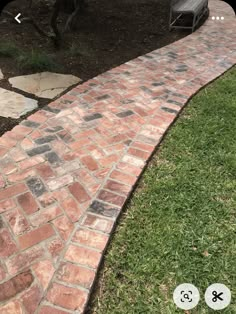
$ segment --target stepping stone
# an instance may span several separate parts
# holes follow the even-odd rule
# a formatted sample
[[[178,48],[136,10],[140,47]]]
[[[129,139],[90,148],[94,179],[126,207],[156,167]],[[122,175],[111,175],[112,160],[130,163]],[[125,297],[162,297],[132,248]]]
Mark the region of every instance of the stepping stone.
[[[3,74],[0,68],[0,80],[4,78]]]
[[[47,98],[52,99],[59,95],[63,92],[69,87],[80,82],[82,80],[76,76],[47,72],[38,73],[30,75],[14,77],[9,79],[10,84],[14,87],[18,89],[22,90],[28,93],[33,94],[38,97]]]
[[[28,98],[24,97],[24,96],[17,93],[0,88],[0,116],[8,118],[12,118],[16,119],[25,114],[33,110],[38,107],[38,102],[35,100]]]

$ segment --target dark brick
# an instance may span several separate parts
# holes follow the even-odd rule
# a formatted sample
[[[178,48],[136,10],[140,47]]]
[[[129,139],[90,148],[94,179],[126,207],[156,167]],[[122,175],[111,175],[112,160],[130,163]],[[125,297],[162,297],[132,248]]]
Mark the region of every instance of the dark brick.
[[[14,297],[19,293],[27,289],[32,283],[34,279],[34,278],[31,272],[30,271],[26,271],[12,278],[6,282],[0,284],[0,302],[6,301],[13,297]]]
[[[121,112],[117,114],[116,115],[121,118],[123,118],[134,114],[134,112],[130,110],[122,112]]]
[[[144,86],[141,86],[140,89],[141,89],[145,92],[149,94],[152,94],[153,93],[152,90]]]
[[[164,84],[164,82],[154,82],[153,81],[152,86],[163,86]]]
[[[48,145],[44,145],[37,147],[27,151],[28,156],[32,157],[33,156],[47,152],[51,150],[50,146]]]
[[[105,204],[99,201],[96,200],[90,205],[89,210],[90,212],[98,214],[103,216],[110,217],[117,217],[118,213],[119,213],[119,209],[111,205]]]
[[[52,133],[53,133],[63,130],[63,127],[59,126],[55,126],[55,127],[45,129],[45,132]]]
[[[80,104],[80,108],[88,109],[92,108],[92,105],[86,102],[82,102],[81,100]]]
[[[78,92],[81,94],[86,94],[89,90],[90,89],[85,89],[85,90]],[[78,94],[77,90],[75,93],[76,97]],[[71,95],[71,92],[70,93]]]
[[[144,55],[143,57],[147,59],[153,59],[153,57],[149,55]]]
[[[107,94],[104,95],[96,97],[97,100],[104,100],[109,98],[111,97]]]
[[[187,71],[187,68],[180,68],[175,70],[177,72],[183,72]]]
[[[163,89],[165,90],[163,92],[170,95],[172,94],[172,91],[167,89]]]
[[[43,144],[48,143],[52,141],[57,139],[58,138],[54,135],[47,135],[49,136],[42,137],[35,140],[35,143],[39,144]]]
[[[132,143],[132,140],[127,140],[123,143],[128,146]]]
[[[173,100],[167,100],[168,103],[174,104],[178,106],[182,107],[184,104]]]
[[[218,65],[224,68],[227,68],[232,66],[233,65],[229,62],[225,60],[220,62],[219,61]]]
[[[70,143],[74,141],[74,140],[70,134],[66,131],[61,131],[63,132],[59,132],[57,135],[66,143]]]
[[[181,64],[177,65],[177,68],[187,68],[189,67],[185,64]]]
[[[46,106],[42,109],[56,114],[60,112],[62,110],[60,110],[56,108],[52,108],[48,106]]]
[[[162,94],[161,96],[156,96],[151,98],[154,100],[158,99],[161,100],[165,100],[170,96],[167,94]]]
[[[73,101],[72,100],[64,99],[60,99],[60,102],[63,104],[71,104]],[[77,92],[75,92],[75,96],[77,96]],[[72,91],[70,94],[71,95],[73,95]]]
[[[175,110],[170,108],[165,107],[161,107],[161,109],[167,112],[171,113],[178,114],[178,111]]]
[[[127,104],[132,103],[135,101],[131,99],[125,99],[120,101],[122,104]]]
[[[178,98],[188,99],[188,96],[177,93],[173,92],[172,95],[173,96],[180,97]]]
[[[51,151],[53,152],[46,153],[45,156],[48,161],[51,165],[57,167],[55,166],[59,166],[62,162],[58,155],[55,152]]]
[[[152,55],[159,56],[160,57],[161,56],[160,52],[154,51],[152,51]]]
[[[175,59],[177,58],[178,54],[177,54],[173,52],[168,52],[167,55],[168,56]]]
[[[173,55],[168,56],[172,59],[175,59],[173,60],[177,59],[177,56]]]
[[[25,121],[21,123],[23,125],[27,127],[34,128],[40,127],[39,126],[40,124],[33,121],[27,120],[25,120]]]
[[[93,113],[95,114],[85,116],[84,119],[84,120],[88,122],[89,121],[90,121],[104,117],[99,113]]]
[[[29,179],[28,178],[27,182],[26,182],[29,188],[33,194],[37,197],[38,197],[45,193],[46,191],[46,189],[43,183],[40,178],[36,177],[33,177]]]
[[[188,67],[188,66],[184,64],[181,64],[176,67],[176,71],[179,72],[187,71]]]

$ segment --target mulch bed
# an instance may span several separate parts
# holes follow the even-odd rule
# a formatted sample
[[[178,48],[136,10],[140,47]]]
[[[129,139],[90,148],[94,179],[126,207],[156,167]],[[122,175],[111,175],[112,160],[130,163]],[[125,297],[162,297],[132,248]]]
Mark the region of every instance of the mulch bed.
[[[40,36],[30,24],[26,23],[18,24],[12,19],[3,15],[0,17],[0,35],[1,41],[10,41],[14,43],[22,50],[27,51],[34,49],[50,55],[62,68],[57,72],[76,75],[84,81],[96,76],[127,61],[173,42],[187,35],[190,32],[184,31],[175,31],[169,32],[168,27],[170,0],[88,0],[88,7],[85,12],[81,14],[76,24],[76,29],[66,34],[64,39],[63,46],[60,50],[55,49],[51,41]],[[13,90],[7,80],[10,77],[33,73],[29,70],[22,71],[18,69],[17,63],[10,58],[1,58],[0,60],[0,67],[5,76],[4,80],[0,81],[0,87]],[[35,1],[33,12],[37,20],[40,25],[47,24],[51,12],[48,9],[43,2],[47,0]],[[0,135],[11,129],[28,116],[26,115],[18,119],[0,118]],[[8,5],[6,9],[14,14],[21,13],[24,17],[24,9],[28,1],[26,0],[19,0]],[[71,55],[68,50],[72,44],[77,45],[82,54],[76,55]],[[69,16],[65,13],[60,15],[59,26],[64,25],[66,18]],[[42,108],[50,100],[45,100],[39,99],[39,108]],[[34,98],[30,95],[23,93],[29,97]]]

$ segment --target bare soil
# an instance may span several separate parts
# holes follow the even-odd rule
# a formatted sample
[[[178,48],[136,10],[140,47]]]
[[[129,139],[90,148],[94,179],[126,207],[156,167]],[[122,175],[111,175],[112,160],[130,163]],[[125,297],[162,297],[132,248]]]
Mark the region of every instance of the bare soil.
[[[168,27],[170,0],[87,0],[88,6],[84,12],[80,14],[74,30],[65,34],[63,42],[63,46],[59,49],[55,48],[50,40],[38,34],[31,24],[25,23],[17,24],[14,19],[4,14],[0,17],[0,34],[1,42],[8,41],[16,44],[21,50],[26,51],[36,50],[51,56],[59,66],[58,72],[68,74],[72,74],[79,77],[84,81],[134,58],[169,44],[189,34],[187,31],[175,31],[169,32]],[[7,78],[24,74],[32,74],[33,70],[20,70],[17,65],[17,62],[11,58],[0,57],[0,67],[5,76],[4,80],[0,81],[0,87],[12,90]],[[34,1],[33,7],[34,17],[40,25],[47,29],[51,11],[50,7],[45,4],[48,0]],[[18,0],[8,5],[5,9],[15,15],[21,13],[23,18],[29,0]],[[0,118],[0,135],[9,130],[27,116],[27,115],[18,119]],[[59,26],[61,29],[69,15],[61,12],[59,20]],[[49,100],[39,99],[39,108],[50,102]],[[70,48],[72,44],[76,49],[77,53],[72,54]],[[28,97],[33,97],[25,93]]]

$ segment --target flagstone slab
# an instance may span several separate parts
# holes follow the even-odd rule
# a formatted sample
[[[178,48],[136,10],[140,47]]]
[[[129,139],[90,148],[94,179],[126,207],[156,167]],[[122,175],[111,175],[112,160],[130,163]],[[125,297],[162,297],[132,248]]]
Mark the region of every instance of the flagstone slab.
[[[29,75],[14,77],[9,79],[10,84],[14,87],[28,93],[33,94],[38,97],[52,99],[56,97],[66,90],[67,88],[80,82],[82,80],[75,76],[55,73],[49,72],[38,73]]]
[[[21,116],[37,108],[39,103],[35,100],[26,97],[20,94],[0,88],[0,116],[8,118],[12,118],[17,119]]]

